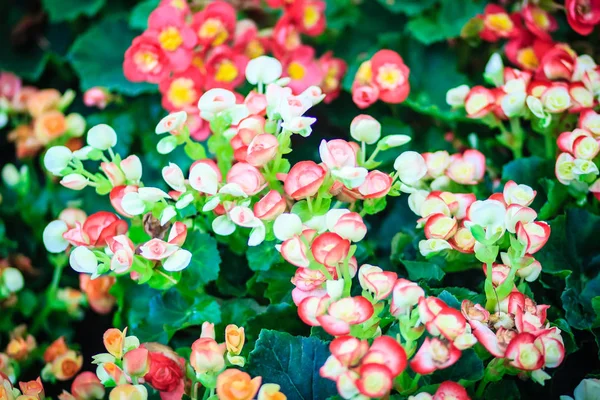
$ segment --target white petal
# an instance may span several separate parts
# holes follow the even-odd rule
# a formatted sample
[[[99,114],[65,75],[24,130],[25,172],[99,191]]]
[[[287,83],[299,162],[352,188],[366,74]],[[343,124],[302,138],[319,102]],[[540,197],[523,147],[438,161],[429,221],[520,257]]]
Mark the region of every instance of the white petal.
[[[68,227],[64,221],[60,220],[56,220],[49,223],[46,227],[43,232],[43,241],[44,245],[49,252],[54,253],[60,253],[64,251],[69,245],[68,241],[63,238],[63,234],[68,230]]]
[[[190,262],[193,254],[189,251],[184,249],[179,249],[165,260],[163,264],[163,268],[167,271],[173,272],[180,271],[184,269],[188,266]]]
[[[213,231],[217,234],[223,236],[227,236],[232,234],[236,230],[236,226],[227,216],[223,215],[216,218],[215,219],[212,224]]]
[[[80,246],[75,248],[71,253],[69,258],[70,264],[73,269],[78,272],[83,273],[93,274],[97,272],[98,264],[97,259],[93,252],[85,247]]]

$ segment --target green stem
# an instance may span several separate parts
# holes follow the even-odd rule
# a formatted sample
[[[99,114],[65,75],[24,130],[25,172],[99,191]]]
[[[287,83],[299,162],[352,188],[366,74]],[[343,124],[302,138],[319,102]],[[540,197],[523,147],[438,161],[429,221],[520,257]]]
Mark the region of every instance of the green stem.
[[[545,140],[545,156],[547,159],[554,160],[555,156],[555,139],[553,133],[554,132],[546,132],[544,136]]]
[[[313,209],[311,197],[307,197],[307,200],[306,198],[308,208],[311,215],[312,217],[313,215]]]
[[[56,294],[58,290],[63,271],[66,265],[66,262],[60,262],[55,266],[52,278],[50,285],[46,290],[46,299],[44,307],[36,319],[30,331],[33,336],[35,336],[46,320],[51,311],[51,306],[56,298]]]
[[[363,140],[361,143],[361,157],[362,163],[360,164],[364,166],[364,165],[366,161],[366,144]]]
[[[475,396],[477,398],[482,398],[486,387],[488,382],[486,378],[484,377],[485,378],[481,381],[480,382],[477,388]]]
[[[520,119],[516,118],[510,118],[510,125],[512,133],[514,140],[514,145],[512,149],[515,158],[517,159],[523,157],[524,133],[521,127]]]
[[[375,157],[377,156],[380,151],[380,149],[381,148],[377,147],[366,162],[367,163],[371,163],[369,162],[375,161]]]

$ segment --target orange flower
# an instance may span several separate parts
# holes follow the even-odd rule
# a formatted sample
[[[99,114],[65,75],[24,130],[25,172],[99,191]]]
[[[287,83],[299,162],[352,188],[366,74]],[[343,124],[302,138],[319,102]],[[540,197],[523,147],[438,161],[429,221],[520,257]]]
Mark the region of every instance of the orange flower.
[[[66,353],[59,356],[52,362],[51,366],[51,370],[54,376],[59,380],[64,381],[68,380],[72,378],[78,373],[81,368],[83,361],[83,357],[72,350],[68,350]]]
[[[8,140],[15,143],[16,147],[16,156],[20,159],[33,156],[38,153],[41,148],[43,147],[41,142],[34,136],[33,128],[29,125],[19,125],[8,134]]]
[[[81,138],[77,137],[78,138],[70,138],[64,145],[72,151],[74,151],[78,150],[82,148],[84,144],[83,140]]]
[[[231,324],[226,327],[225,332],[225,336],[226,344],[228,352],[234,355],[239,355],[241,352],[244,345],[245,339],[245,333],[243,327],[239,328],[235,325]]]
[[[109,313],[116,300],[113,296],[109,294],[109,290],[116,281],[116,277],[102,276],[92,280],[90,276],[86,274],[80,274],[80,288],[87,296],[89,304],[94,311],[100,314],[105,314]]]
[[[24,382],[18,382],[23,395],[35,396],[33,397],[37,398],[44,398],[44,388],[41,381],[40,376],[35,380]]]
[[[11,335],[11,339],[6,348],[6,353],[9,357],[19,361],[26,359],[33,349],[34,350],[37,346],[37,344],[34,337],[30,335],[25,336],[25,332],[18,329]]]
[[[116,358],[120,360],[123,356],[125,337],[127,328],[122,332],[118,329],[112,328],[106,331],[103,336],[104,345],[108,352]]]
[[[27,99],[27,108],[32,117],[37,118],[45,112],[50,110],[55,109],[61,98],[61,95],[59,91],[55,89],[45,89],[34,93],[30,95]]]
[[[43,357],[46,363],[50,363],[54,361],[57,357],[63,355],[69,350],[64,338],[65,337],[61,337],[55,340],[45,351]]]
[[[61,111],[51,110],[53,111],[48,111],[37,117],[34,122],[34,132],[36,137],[40,142],[47,143],[63,135],[67,129],[67,123],[64,115]]]
[[[251,379],[249,374],[236,369],[229,369],[220,374],[217,379],[217,395],[220,400],[251,400],[257,392],[261,384],[262,378],[258,377]]]

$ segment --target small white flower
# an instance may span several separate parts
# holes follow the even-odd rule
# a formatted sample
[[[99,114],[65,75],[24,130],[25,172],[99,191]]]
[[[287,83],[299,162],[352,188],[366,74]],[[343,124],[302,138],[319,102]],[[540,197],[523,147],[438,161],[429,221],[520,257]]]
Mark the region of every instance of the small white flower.
[[[163,263],[163,267],[166,271],[173,272],[181,271],[187,267],[191,261],[192,255],[190,251],[183,249],[179,249],[167,258]]]
[[[464,84],[454,88],[450,89],[446,94],[446,103],[452,107],[464,107],[465,100],[470,90],[469,86]]]
[[[155,133],[160,135],[169,132],[173,131],[179,128],[186,122],[187,116],[187,112],[183,111],[172,113],[161,119],[157,125],[155,129]]]
[[[259,82],[266,84],[274,83],[282,74],[282,65],[277,59],[267,56],[260,56],[253,59],[248,62],[245,73],[247,81],[255,86]]]
[[[131,193],[126,193],[123,197],[121,204],[122,207],[125,212],[131,215],[140,215],[144,213],[146,208],[146,205],[137,192],[129,192]]]
[[[56,146],[49,148],[44,157],[44,165],[47,170],[56,176],[61,176],[61,171],[65,169],[69,164],[73,156],[71,150],[64,146]]]
[[[400,180],[407,185],[411,185],[417,182],[427,174],[427,166],[425,160],[419,153],[412,151],[406,151],[399,155],[394,162],[394,168],[398,173]]]
[[[47,250],[51,253],[60,253],[67,249],[68,245],[69,245],[68,241],[64,239],[63,234],[68,231],[69,228],[65,222],[61,220],[54,220],[48,224],[45,228],[43,232],[43,243]]]
[[[302,222],[299,216],[295,214],[289,213],[284,213],[279,215],[275,221],[273,226],[273,230],[275,235],[278,240],[283,241],[287,240],[298,234],[302,233]]]
[[[98,263],[97,259],[95,255],[92,251],[85,247],[79,246],[74,249],[71,253],[69,259],[71,267],[76,271],[81,273],[94,274],[97,272],[98,267]]]
[[[73,190],[81,190],[88,186],[89,182],[87,178],[80,174],[76,173],[72,173],[65,176],[60,182],[63,186]]]

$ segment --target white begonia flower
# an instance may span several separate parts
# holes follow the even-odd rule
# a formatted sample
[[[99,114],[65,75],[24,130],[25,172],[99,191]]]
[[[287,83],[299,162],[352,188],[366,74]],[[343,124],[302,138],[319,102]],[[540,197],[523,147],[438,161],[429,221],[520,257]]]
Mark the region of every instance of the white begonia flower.
[[[326,289],[327,293],[333,301],[340,299],[342,296],[344,284],[344,279],[339,279],[337,280],[327,280],[326,283]]]
[[[0,277],[0,280],[6,289],[11,293],[15,293],[21,290],[24,286],[24,279],[21,271],[15,268],[10,267],[4,269]]]
[[[470,205],[468,216],[470,220],[465,222],[465,226],[470,229],[473,225],[478,225],[484,229],[486,234],[486,239],[490,239],[493,237],[502,235],[506,229],[505,225],[506,217],[506,208],[500,201],[487,199],[489,200],[477,201]]]
[[[131,192],[125,194],[122,199],[121,206],[125,212],[131,215],[140,215],[144,213],[146,208],[146,204],[145,203],[137,192]]]
[[[162,265],[165,270],[171,272],[175,272],[180,271],[186,268],[190,263],[192,258],[192,254],[190,251],[183,249],[179,249],[172,254],[164,261]]]
[[[525,104],[527,95],[525,92],[516,91],[506,94],[501,101],[501,106],[502,110],[507,117],[511,118],[520,116],[523,112],[525,108]]]
[[[71,150],[64,146],[52,146],[46,153],[44,157],[44,165],[47,170],[56,176],[61,176],[60,172],[66,168],[73,157]]]
[[[368,115],[359,115],[353,119],[350,129],[350,133],[352,138],[360,142],[364,142],[367,144],[373,144],[377,142],[381,136],[381,124],[374,118]]]
[[[394,168],[398,173],[400,180],[407,185],[411,185],[422,179],[427,173],[427,166],[425,160],[419,153],[412,151],[406,151],[399,155],[394,162]]]
[[[117,142],[117,135],[113,128],[108,125],[104,124],[100,124],[93,127],[88,131],[87,140],[87,144],[96,149],[103,151],[115,146]]]
[[[253,85],[255,85],[259,83],[268,84],[272,83],[279,79],[282,73],[282,64],[275,58],[263,55],[255,58],[249,61],[246,68],[245,73],[247,81]]]
[[[236,230],[236,225],[225,215],[221,215],[214,219],[212,223],[212,228],[215,233],[222,236],[227,236],[232,234]]]
[[[419,243],[419,250],[422,255],[426,256],[430,254],[434,254],[447,249],[451,249],[452,247],[448,242],[442,239],[429,239],[427,240],[421,240]]]
[[[456,87],[448,90],[446,94],[446,102],[449,106],[454,107],[464,107],[465,100],[470,90],[469,86],[465,84]]]
[[[98,266],[98,262],[96,256],[92,251],[85,247],[79,246],[74,249],[71,253],[69,259],[71,267],[76,271],[82,273],[93,274],[97,273]]]
[[[337,169],[331,171],[331,174],[343,183],[347,187],[350,189],[356,188],[363,184],[368,174],[368,170],[362,167],[358,167],[344,166],[343,168]]]
[[[302,233],[302,222],[299,216],[295,214],[289,213],[283,213],[277,217],[274,223],[273,228],[274,233],[277,239],[281,241],[284,241],[293,237],[294,236]]]
[[[200,112],[200,117],[205,120],[210,121],[219,113],[229,109],[236,104],[235,94],[228,90],[220,88],[213,88],[204,93],[199,100],[198,105]]]
[[[189,177],[189,183],[192,188],[202,193],[213,195],[217,193],[218,187],[218,177],[216,172],[209,165],[202,163],[197,163],[190,172]]]
[[[248,246],[254,247],[259,245],[264,241],[266,233],[266,230],[264,225],[262,221],[258,220],[259,224],[258,224],[254,227],[253,228],[250,234],[248,241]]]
[[[183,111],[179,111],[170,114],[161,119],[157,125],[155,129],[155,133],[160,135],[169,132],[179,129],[187,120],[187,112]]]
[[[120,162],[120,167],[124,174],[127,180],[133,182],[137,182],[141,179],[143,171],[141,161],[138,156],[134,155],[130,155],[124,159]]]
[[[48,224],[45,228],[43,232],[43,241],[44,245],[48,252],[53,253],[60,253],[67,249],[69,243],[65,238],[64,240],[63,234],[68,231],[69,228],[65,222],[61,220],[54,220]]]
[[[545,111],[544,112],[544,107],[540,99],[536,97],[532,96],[527,96],[526,101],[527,106],[532,113],[532,114],[541,119],[545,118],[547,115]]]
[[[408,143],[412,140],[410,136],[406,135],[398,134],[396,135],[389,135],[384,137],[379,141],[378,146],[381,150],[386,150],[392,148],[398,147]]]
[[[573,173],[576,175],[599,174],[599,169],[593,161],[589,160],[579,159],[575,159],[574,164]]]
[[[334,228],[339,219],[344,215],[350,213],[350,210],[346,209],[330,209],[325,215],[325,222],[327,230],[332,231],[333,231]]]

